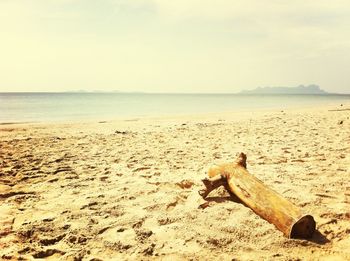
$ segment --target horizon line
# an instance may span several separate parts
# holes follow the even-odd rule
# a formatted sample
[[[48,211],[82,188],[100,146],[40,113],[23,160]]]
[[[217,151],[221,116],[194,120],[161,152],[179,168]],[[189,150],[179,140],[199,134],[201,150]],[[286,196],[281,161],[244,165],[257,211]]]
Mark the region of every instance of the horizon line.
[[[350,93],[334,93],[330,92],[320,93],[245,93],[244,91],[234,92],[155,92],[133,91],[82,91],[76,90],[78,91],[0,91],[0,94],[19,94],[23,93],[52,94],[158,94],[181,95],[218,95],[216,94],[225,95],[223,94],[230,95],[350,95]]]

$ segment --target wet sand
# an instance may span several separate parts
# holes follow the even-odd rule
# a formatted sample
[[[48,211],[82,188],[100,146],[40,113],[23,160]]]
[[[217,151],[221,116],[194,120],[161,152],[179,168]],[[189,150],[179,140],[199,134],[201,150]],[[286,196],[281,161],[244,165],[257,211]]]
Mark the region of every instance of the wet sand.
[[[213,114],[209,115],[134,119],[98,122],[2,124],[0,128],[0,258],[5,259],[27,259],[40,258],[68,260],[150,260],[154,259],[173,260],[350,260],[350,113],[349,105],[295,110]],[[229,195],[222,189],[212,192],[205,201],[197,192],[204,187],[201,182],[211,165],[234,160],[238,152],[246,152],[249,171],[267,185],[301,208],[305,213],[314,215],[318,229],[311,240],[288,239],[271,224],[257,216],[252,210],[230,199]],[[206,208],[199,207],[207,201]]]

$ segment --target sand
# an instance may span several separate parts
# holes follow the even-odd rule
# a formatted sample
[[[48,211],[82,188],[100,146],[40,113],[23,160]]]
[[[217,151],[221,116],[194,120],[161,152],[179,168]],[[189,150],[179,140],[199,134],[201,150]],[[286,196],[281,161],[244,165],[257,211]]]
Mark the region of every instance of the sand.
[[[105,122],[8,124],[0,126],[0,258],[5,259],[29,259],[40,258],[68,260],[296,260],[350,260],[350,109],[350,105],[292,110],[212,114],[208,115],[114,120]],[[313,215],[317,223],[317,230],[311,240],[288,239],[272,225],[255,214],[252,210],[232,200],[224,189],[212,192],[205,202],[197,192],[204,187],[201,182],[211,164],[233,161],[239,151],[247,154],[248,170],[267,185],[301,208],[304,213]],[[198,207],[206,202],[206,208]]]

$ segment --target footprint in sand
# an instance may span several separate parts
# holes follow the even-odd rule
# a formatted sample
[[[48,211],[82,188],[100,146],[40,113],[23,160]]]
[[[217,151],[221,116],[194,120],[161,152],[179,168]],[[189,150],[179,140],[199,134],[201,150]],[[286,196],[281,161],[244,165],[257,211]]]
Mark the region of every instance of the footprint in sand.
[[[185,180],[187,179],[183,180],[179,182],[175,183],[178,186],[183,189],[190,189],[194,184],[194,182],[190,180]]]
[[[59,257],[64,255],[65,253],[66,252],[56,249],[48,249],[46,250],[42,250],[37,252],[32,255],[34,259],[35,258],[49,258],[47,257],[54,258],[59,258]]]
[[[19,254],[29,254],[36,258],[42,258],[53,257],[58,258],[66,253],[61,250],[53,248],[54,249],[47,249],[43,250],[42,247],[46,247],[55,245],[60,242],[66,238],[67,229],[69,229],[69,226],[58,226],[53,222],[55,219],[54,217],[50,217],[44,219],[40,221],[35,221],[31,223],[23,223],[20,228],[17,232],[18,239],[24,247],[23,249],[18,251]],[[37,248],[40,247],[40,249]]]
[[[325,213],[320,215],[320,217],[329,219],[319,224],[319,228],[321,232],[322,232],[326,235],[328,239],[335,240],[340,240],[344,238],[348,235],[350,234],[349,222],[350,220],[350,212],[347,212],[343,213]]]
[[[58,235],[54,237],[44,238],[39,241],[41,245],[46,246],[53,245],[57,243],[63,239],[66,235],[67,234],[60,234],[62,235]]]
[[[14,206],[6,205],[5,204],[0,206],[0,237],[6,236],[12,232],[12,226],[14,222]]]

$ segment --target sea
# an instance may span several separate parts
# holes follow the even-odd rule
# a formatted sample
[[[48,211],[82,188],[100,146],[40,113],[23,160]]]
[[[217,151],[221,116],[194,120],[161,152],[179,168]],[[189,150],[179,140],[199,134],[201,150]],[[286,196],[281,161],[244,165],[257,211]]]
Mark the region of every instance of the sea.
[[[230,112],[244,111],[264,109],[281,109],[334,105],[338,105],[350,102],[350,94],[309,95],[305,94],[301,95],[280,95],[274,94],[270,95],[216,94],[161,94],[139,93],[0,93],[0,123],[37,122],[54,122],[86,120],[107,120],[137,117],[145,117],[179,115],[191,115],[211,113]]]

